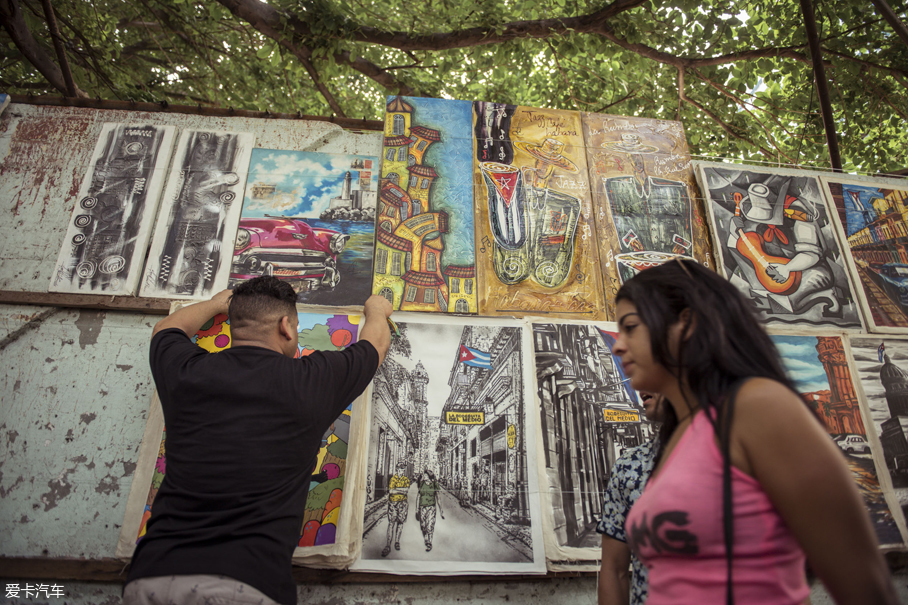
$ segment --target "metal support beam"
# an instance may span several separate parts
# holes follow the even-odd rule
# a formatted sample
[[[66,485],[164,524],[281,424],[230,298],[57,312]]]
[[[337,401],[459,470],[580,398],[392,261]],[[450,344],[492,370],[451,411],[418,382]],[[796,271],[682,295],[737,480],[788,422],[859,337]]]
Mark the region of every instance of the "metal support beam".
[[[804,18],[809,47],[813,65],[816,87],[821,108],[829,152],[831,166],[834,171],[842,172],[842,165],[837,138],[833,113],[829,95],[827,81],[821,53],[819,39],[813,6],[811,0],[800,0],[801,10]]]
[[[63,44],[63,40],[58,28],[53,8],[51,4],[51,0],[42,0],[42,4],[46,19],[65,84],[67,97],[77,97],[76,89]]]

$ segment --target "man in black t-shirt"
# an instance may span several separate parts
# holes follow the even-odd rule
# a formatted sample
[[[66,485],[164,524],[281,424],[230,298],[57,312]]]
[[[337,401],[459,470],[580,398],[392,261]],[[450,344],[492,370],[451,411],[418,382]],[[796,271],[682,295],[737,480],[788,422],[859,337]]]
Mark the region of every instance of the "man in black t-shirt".
[[[167,472],[155,500],[146,533],[135,550],[123,596],[128,605],[219,602],[296,604],[296,587],[291,575],[291,557],[298,540],[310,481],[323,433],[370,382],[391,344],[388,322],[392,306],[381,296],[371,296],[364,305],[365,324],[361,328],[358,342],[339,352],[318,352],[296,360],[298,323],[295,291],[286,283],[272,277],[261,277],[243,283],[204,302],[185,307],[156,324],[151,342],[150,362],[167,429]],[[213,355],[194,344],[189,337],[218,312],[230,314],[232,347]]]

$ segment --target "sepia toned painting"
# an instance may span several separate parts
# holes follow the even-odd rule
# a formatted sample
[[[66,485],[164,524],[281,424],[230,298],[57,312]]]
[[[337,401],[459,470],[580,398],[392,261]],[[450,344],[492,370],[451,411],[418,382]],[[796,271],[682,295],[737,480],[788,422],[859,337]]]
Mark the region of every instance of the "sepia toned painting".
[[[477,225],[476,239],[480,286],[480,313],[487,315],[536,314],[597,319],[602,315],[602,295],[588,173],[580,113],[475,101],[473,108],[475,157],[474,174]]]
[[[681,122],[584,113],[582,117],[598,239],[600,266],[604,282],[607,319],[615,320],[614,298],[621,284],[641,271],[676,257],[691,259],[713,268],[703,206],[698,200],[690,158]]]

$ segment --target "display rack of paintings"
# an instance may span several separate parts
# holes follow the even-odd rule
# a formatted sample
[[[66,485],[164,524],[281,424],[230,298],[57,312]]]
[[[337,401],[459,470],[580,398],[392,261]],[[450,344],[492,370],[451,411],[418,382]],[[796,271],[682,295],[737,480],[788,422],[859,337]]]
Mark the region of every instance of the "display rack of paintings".
[[[849,435],[843,439],[845,448],[859,454],[873,453],[880,471],[880,478],[885,490],[891,490],[891,509],[903,533],[906,537],[905,517],[908,512],[908,338],[889,336],[851,335],[848,340],[850,355],[855,369],[869,430],[865,438],[861,435]]]
[[[532,395],[532,345],[527,325],[511,319],[442,317],[408,314],[396,318],[400,331],[373,382],[361,559],[350,568],[357,571],[441,575],[545,572],[545,557],[537,480],[535,416]]]
[[[857,289],[864,295],[859,298],[869,330],[877,332],[908,333],[908,187],[904,183],[849,179],[837,176],[821,176],[821,180],[837,220],[836,224],[844,247],[851,252],[846,257]]]
[[[79,192],[48,291],[55,292],[113,295],[134,295],[137,290],[154,219],[157,212],[175,135],[175,127],[143,124],[104,123]]]
[[[617,325],[612,323],[534,323],[532,327],[534,343],[540,443],[539,471],[543,484],[542,501],[547,558],[558,563],[581,563],[600,558],[601,538],[594,529],[602,515],[603,493],[616,459],[628,449],[645,443],[654,437],[654,426],[646,419],[640,397],[630,386],[620,361],[611,354],[617,337]]]
[[[181,134],[154,234],[141,289],[141,296],[182,299],[206,299],[227,286],[233,248],[242,205],[243,194],[254,138],[252,134],[190,130],[185,130]]]
[[[786,372],[804,401],[823,423],[830,436],[842,451],[870,515],[880,546],[885,549],[904,549],[904,518],[892,500],[888,503],[879,472],[885,472],[885,467],[876,465],[869,445],[867,426],[859,401],[859,393],[854,376],[859,376],[863,383],[873,370],[866,367],[866,352],[855,370],[849,362],[850,353],[842,335],[790,335],[774,334],[770,336],[779,352]],[[874,357],[880,341],[876,339],[874,347]],[[876,364],[877,382],[879,382],[879,364]]]
[[[477,312],[477,305],[473,218],[471,115],[471,103],[462,101],[389,96],[386,110],[376,230],[373,293],[387,298],[396,310],[473,314]]]
[[[304,519],[300,531],[298,546],[293,555],[293,563],[320,567],[345,568],[357,557],[361,530],[362,490],[347,488],[364,483],[365,449],[360,446],[367,430],[360,419],[363,415],[364,394],[343,412],[324,435],[310,483]],[[159,400],[155,394],[139,456],[135,479],[131,488],[117,550],[117,557],[128,559],[144,534],[156,494],[166,475],[166,432]],[[304,357],[318,351],[340,350],[357,341],[362,316],[356,315],[299,313],[297,358]],[[226,315],[218,315],[205,324],[192,338],[196,344],[213,354],[231,346],[230,324]]]
[[[475,139],[474,188],[480,312],[484,315],[542,315],[601,319],[603,302],[586,155],[580,113],[476,101],[473,105],[473,130]]]
[[[640,271],[676,257],[688,258],[713,268],[703,206],[696,193],[693,171],[683,128],[680,122],[584,113],[582,119],[593,196],[601,272],[603,276],[607,319],[615,320],[614,297],[622,283]]]
[[[272,275],[291,284],[297,292],[299,303],[334,306],[361,305],[371,293],[375,218],[378,178],[378,157],[280,150],[255,148],[252,154],[230,273],[229,286],[262,275]]]
[[[718,163],[697,163],[697,169],[709,216],[715,254],[721,273],[755,304],[760,317],[772,328],[792,327],[857,331],[863,327],[857,299],[836,234],[833,219],[824,200],[817,175],[801,171],[777,168],[769,169]]]

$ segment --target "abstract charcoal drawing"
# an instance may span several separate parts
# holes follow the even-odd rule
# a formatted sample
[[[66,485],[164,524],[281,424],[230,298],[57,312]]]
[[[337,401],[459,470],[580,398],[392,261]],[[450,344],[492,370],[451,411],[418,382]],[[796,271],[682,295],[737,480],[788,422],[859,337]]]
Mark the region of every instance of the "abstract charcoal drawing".
[[[841,336],[801,336],[771,335],[772,339],[781,356],[784,368],[794,383],[796,389],[812,411],[822,421],[830,436],[842,451],[867,508],[882,547],[902,546],[903,540],[897,523],[886,501],[870,449],[856,389]]]
[[[545,474],[550,502],[543,501],[544,509],[552,516],[555,541],[559,557],[550,552],[550,557],[565,560],[584,560],[596,557],[602,541],[594,529],[602,513],[602,495],[615,461],[626,449],[640,445],[654,437],[654,427],[645,417],[641,400],[631,387],[619,361],[611,352],[618,334],[615,324],[562,324],[534,323],[533,328],[542,448],[545,453]]]
[[[480,306],[483,314],[541,313],[596,318],[600,315],[601,294],[585,151],[579,113],[482,102],[474,104],[475,167],[474,175],[480,272]]]
[[[604,276],[608,319],[614,319],[614,296],[621,284],[641,271],[676,257],[690,258],[711,267],[704,209],[693,192],[694,178],[683,128],[679,122],[583,113],[582,117],[593,194],[600,260]]]
[[[104,123],[91,160],[89,172],[84,178],[58,260],[49,291],[126,295],[134,295],[137,289],[154,218],[157,210],[175,134],[175,127],[139,124]]]
[[[887,472],[904,523],[904,515],[908,514],[908,340],[891,337],[878,337],[852,336],[849,342],[852,356],[860,381],[873,431],[881,445],[881,472]],[[868,440],[851,439],[850,445],[857,453],[869,449]]]
[[[472,314],[477,312],[471,168],[470,102],[397,96],[389,98],[386,110],[378,216],[376,222],[376,244],[372,293],[386,297],[399,310]]]
[[[247,170],[254,141],[253,135],[227,132],[184,131],[181,136],[156,228],[141,290],[142,297],[199,299],[207,297],[227,285],[231,256],[241,209]]]
[[[815,177],[799,175],[796,171],[747,169],[703,163],[699,167],[712,222],[715,250],[725,276],[748,298],[754,302],[760,316],[771,326],[794,325],[855,330],[862,327],[861,318],[842,252],[835,234],[835,229]]]
[[[513,321],[492,322],[476,320],[470,325],[452,320],[443,323],[399,322],[401,334],[394,342],[373,383],[371,436],[369,441],[362,555],[354,570],[441,574],[544,571],[544,554],[536,482],[534,423],[528,412],[524,378],[531,356],[525,327]]]
[[[308,547],[334,544],[338,536],[338,524],[344,495],[353,410],[352,403],[325,433],[310,483],[304,519],[300,531],[298,547]],[[316,351],[340,350],[357,341],[361,316],[347,315],[323,315],[299,313],[297,358],[306,356]],[[231,343],[229,320],[226,315],[218,315],[205,324],[193,337],[193,342],[212,353],[228,349]],[[144,535],[155,497],[166,475],[166,433],[165,429],[154,465],[154,473],[144,508],[136,542]]]
[[[908,188],[878,183],[842,180],[831,177],[821,177],[837,216],[843,243],[850,251],[849,261],[856,286],[859,284],[864,296],[860,299],[864,307],[865,317],[873,331],[908,333]]]
[[[229,283],[231,287],[241,281],[262,275],[272,275],[291,284],[296,291],[298,303],[339,306],[362,304],[371,292],[375,215],[377,196],[377,157],[263,149],[253,149],[241,216],[234,248]]]

